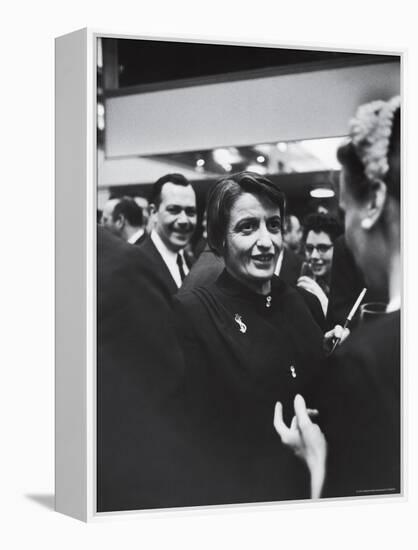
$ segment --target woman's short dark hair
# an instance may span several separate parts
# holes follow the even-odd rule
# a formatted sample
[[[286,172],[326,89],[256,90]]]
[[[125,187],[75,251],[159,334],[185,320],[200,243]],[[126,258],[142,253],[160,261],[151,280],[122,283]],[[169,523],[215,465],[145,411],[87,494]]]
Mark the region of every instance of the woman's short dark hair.
[[[315,212],[307,215],[303,222],[304,234],[304,238],[305,242],[310,231],[313,231],[315,233],[319,233],[323,232],[328,235],[332,243],[334,243],[335,239],[343,233],[343,229],[341,225],[337,219],[333,216],[329,214]]]
[[[348,185],[353,194],[360,200],[366,197],[373,185],[373,181],[368,178],[365,173],[363,164],[352,141],[343,145],[338,149],[337,154],[338,160],[345,169],[346,179]],[[396,200],[400,201],[400,107],[394,113],[387,157],[389,167],[388,171],[382,179],[387,187],[388,194],[395,198]]]
[[[217,255],[221,255],[231,210],[238,197],[245,193],[249,193],[269,200],[270,202],[279,207],[281,218],[283,223],[285,212],[285,196],[278,186],[274,184],[266,177],[252,172],[245,171],[228,176],[218,181],[211,190],[208,198],[207,209],[207,238],[209,246]]]

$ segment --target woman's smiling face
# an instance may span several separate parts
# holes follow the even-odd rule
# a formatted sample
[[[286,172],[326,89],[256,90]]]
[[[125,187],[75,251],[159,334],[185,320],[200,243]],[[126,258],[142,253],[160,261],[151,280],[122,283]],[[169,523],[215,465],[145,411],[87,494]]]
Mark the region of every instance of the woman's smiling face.
[[[260,293],[266,293],[270,291],[270,281],[274,273],[275,268],[282,245],[282,221],[279,207],[266,198],[243,192],[237,199],[231,208],[224,249],[224,257],[227,270],[233,276],[247,286]]]

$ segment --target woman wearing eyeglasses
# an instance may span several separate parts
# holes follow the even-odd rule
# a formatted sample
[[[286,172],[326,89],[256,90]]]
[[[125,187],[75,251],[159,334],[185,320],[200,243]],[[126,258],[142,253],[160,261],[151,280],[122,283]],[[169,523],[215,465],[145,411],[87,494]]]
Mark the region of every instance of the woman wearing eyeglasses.
[[[331,269],[333,256],[334,242],[338,236],[342,233],[342,229],[336,219],[332,215],[321,213],[314,213],[307,216],[304,222],[304,239],[305,261],[302,267],[302,272],[297,284],[301,287],[315,295],[320,302],[325,317],[327,313]]]

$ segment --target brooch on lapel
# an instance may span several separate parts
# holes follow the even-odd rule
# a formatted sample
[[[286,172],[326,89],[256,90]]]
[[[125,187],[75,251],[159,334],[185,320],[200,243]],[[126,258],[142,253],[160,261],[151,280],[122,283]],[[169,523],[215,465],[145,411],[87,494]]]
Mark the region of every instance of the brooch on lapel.
[[[235,313],[235,321],[239,326],[239,328],[240,332],[245,333],[247,330],[247,326],[242,320],[241,316],[237,313],[236,315]]]

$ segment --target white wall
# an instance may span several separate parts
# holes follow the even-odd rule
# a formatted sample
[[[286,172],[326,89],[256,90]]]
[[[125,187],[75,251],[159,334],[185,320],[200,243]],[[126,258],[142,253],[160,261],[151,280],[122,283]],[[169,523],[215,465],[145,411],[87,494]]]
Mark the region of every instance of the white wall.
[[[261,78],[110,98],[106,103],[107,158],[168,153],[199,149],[206,149],[226,145],[244,145],[281,140],[307,139],[342,135],[346,133],[348,120],[359,104],[374,99],[387,98],[400,92],[400,69],[397,63],[378,64]]]

